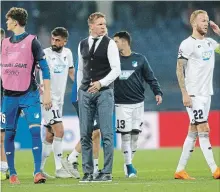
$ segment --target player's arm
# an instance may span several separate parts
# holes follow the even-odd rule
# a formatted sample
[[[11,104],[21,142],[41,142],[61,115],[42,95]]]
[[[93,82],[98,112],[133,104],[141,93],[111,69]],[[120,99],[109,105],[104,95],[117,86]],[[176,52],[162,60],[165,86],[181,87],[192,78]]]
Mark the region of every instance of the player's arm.
[[[184,72],[184,68],[187,64],[188,60],[184,58],[179,58],[177,61],[176,73],[180,89],[182,94],[183,102],[184,106],[187,107],[192,107],[192,101],[186,89],[185,82]]]
[[[148,83],[155,96],[155,97],[157,104],[158,105],[162,103],[162,97],[163,93],[160,87],[160,85],[156,77],[155,76],[153,71],[150,65],[145,57],[144,58],[145,62],[144,60],[143,71],[143,76],[146,82],[147,83]]]
[[[32,50],[34,58],[34,59],[39,65],[42,72],[43,82],[44,87],[43,98],[43,104],[46,110],[48,110],[50,109],[52,105],[50,93],[50,73],[48,65],[46,60],[45,55],[41,46],[40,42],[35,38],[32,43]]]
[[[210,21],[210,26],[215,33],[220,36],[220,30],[219,26],[212,21]],[[215,50],[216,53],[220,54],[220,42],[217,46],[217,48]]]
[[[73,82],[74,80],[74,75],[75,71],[74,67],[69,67],[69,72],[68,70],[69,77],[70,77]]]
[[[74,65],[72,53],[70,50],[69,59],[69,69],[68,73],[70,78],[71,78],[72,81],[74,81],[74,73],[75,75]]]

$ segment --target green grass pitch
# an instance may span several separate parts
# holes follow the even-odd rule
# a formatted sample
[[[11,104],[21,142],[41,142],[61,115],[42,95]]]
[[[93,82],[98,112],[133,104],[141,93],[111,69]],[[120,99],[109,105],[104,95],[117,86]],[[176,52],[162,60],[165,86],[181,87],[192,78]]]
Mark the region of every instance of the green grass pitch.
[[[211,173],[200,149],[196,148],[188,164],[187,169],[188,172],[191,176],[196,177],[196,181],[186,181],[173,179],[173,175],[177,165],[181,152],[181,148],[168,149],[150,150],[138,150],[133,161],[134,166],[137,168],[138,174],[138,178],[129,179],[124,177],[123,168],[123,157],[121,151],[115,150],[114,157],[113,182],[109,183],[93,183],[79,184],[79,181],[75,179],[48,179],[45,184],[33,184],[32,171],[33,173],[33,160],[31,151],[20,151],[16,152],[16,167],[21,184],[14,186],[10,185],[8,180],[1,183],[1,188],[3,192],[146,192],[216,192],[220,191],[220,180],[214,180],[211,175]],[[52,153],[46,164],[46,171],[51,174],[54,174],[54,164],[53,155]],[[215,148],[213,149],[216,162],[220,165],[220,148]],[[103,160],[101,152],[100,157],[99,165],[101,169]],[[80,171],[82,170],[80,165]]]

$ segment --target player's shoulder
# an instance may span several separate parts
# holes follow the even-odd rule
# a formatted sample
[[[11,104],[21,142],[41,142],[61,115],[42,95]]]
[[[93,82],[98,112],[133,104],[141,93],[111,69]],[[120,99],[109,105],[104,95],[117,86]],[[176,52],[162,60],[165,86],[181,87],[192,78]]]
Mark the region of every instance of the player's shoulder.
[[[190,36],[188,37],[181,42],[181,46],[192,44],[193,44],[197,41],[196,40],[194,37]]]
[[[46,53],[52,53],[52,51],[51,47],[49,47],[42,50]]]
[[[206,37],[205,40],[212,44],[216,44],[217,43],[214,39],[210,37]]]
[[[135,58],[139,60],[145,60],[146,58],[143,54],[135,52],[132,52],[131,57]]]
[[[65,47],[63,47],[63,52],[67,54],[72,54],[72,52],[69,48]]]

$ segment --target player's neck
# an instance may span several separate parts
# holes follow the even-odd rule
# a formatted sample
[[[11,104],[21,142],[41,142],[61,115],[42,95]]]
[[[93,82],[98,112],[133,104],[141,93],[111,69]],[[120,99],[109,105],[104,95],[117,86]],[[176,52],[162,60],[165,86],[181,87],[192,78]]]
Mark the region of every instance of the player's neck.
[[[130,56],[132,52],[130,48],[126,49],[125,49],[120,52],[121,55],[124,56]]]
[[[193,38],[202,40],[206,37],[205,36],[200,34],[197,30],[193,30],[192,37],[195,37]]]
[[[19,35],[23,34],[25,32],[25,28],[24,27],[20,27],[13,30],[14,35],[18,36]]]

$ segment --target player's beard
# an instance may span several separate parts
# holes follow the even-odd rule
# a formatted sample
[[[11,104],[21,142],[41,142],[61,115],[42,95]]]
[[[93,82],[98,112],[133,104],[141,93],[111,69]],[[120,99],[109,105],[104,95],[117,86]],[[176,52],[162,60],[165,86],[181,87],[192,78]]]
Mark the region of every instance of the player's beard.
[[[197,26],[197,30],[199,34],[200,33],[203,37],[204,36],[208,33],[206,32],[202,29],[202,28]]]
[[[51,46],[51,47],[53,51],[60,52],[61,52],[61,51],[63,47],[62,46],[58,47],[54,45]]]

